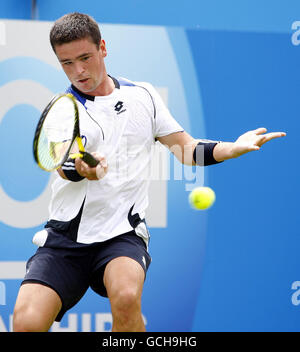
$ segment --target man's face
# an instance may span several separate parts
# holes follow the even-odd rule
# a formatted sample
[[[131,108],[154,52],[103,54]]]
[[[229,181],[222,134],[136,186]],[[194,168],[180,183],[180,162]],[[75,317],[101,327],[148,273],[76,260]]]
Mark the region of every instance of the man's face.
[[[106,71],[104,63],[104,58],[107,54],[104,40],[101,40],[99,50],[96,44],[92,42],[90,38],[86,38],[84,39],[76,40],[69,43],[58,45],[55,48],[56,54],[60,62],[65,73],[72,84],[82,92],[91,95],[96,94],[95,90],[102,84],[106,76]]]

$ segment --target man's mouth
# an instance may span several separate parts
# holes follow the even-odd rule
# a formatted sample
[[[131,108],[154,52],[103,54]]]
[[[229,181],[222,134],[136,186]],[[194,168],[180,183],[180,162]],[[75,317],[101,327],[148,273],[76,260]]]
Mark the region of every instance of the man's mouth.
[[[84,79],[77,80],[77,82],[82,83],[83,83],[87,82],[88,78],[84,78]]]

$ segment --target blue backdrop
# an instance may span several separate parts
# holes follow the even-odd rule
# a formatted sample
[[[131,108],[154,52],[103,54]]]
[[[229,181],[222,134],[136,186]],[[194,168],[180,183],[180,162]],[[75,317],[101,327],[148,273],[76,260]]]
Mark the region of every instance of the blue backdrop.
[[[153,259],[145,286],[143,301],[143,311],[149,331],[300,331],[300,310],[297,290],[300,277],[298,258],[300,243],[297,216],[299,165],[297,132],[300,126],[298,116],[300,101],[298,97],[300,77],[299,69],[300,51],[297,40],[297,23],[300,19],[300,4],[295,1],[184,1],[184,7],[182,1],[124,1],[104,2],[96,6],[94,1],[50,1],[37,1],[37,20],[52,21],[67,12],[80,11],[92,14],[100,24],[154,25],[165,34],[171,50],[165,55],[149,50],[155,41],[163,43],[164,39],[156,37],[148,32],[141,49],[142,38],[138,38],[141,27],[131,27],[125,36],[116,25],[115,30],[103,26],[112,53],[107,60],[113,74],[147,80],[158,86],[167,87],[169,92],[169,106],[174,115],[193,136],[232,141],[248,130],[263,126],[272,131],[285,131],[288,135],[283,139],[272,141],[257,152],[210,167],[205,173],[205,183],[215,190],[217,197],[215,205],[205,213],[192,211],[187,204],[186,182],[170,180],[168,184],[167,228],[150,228],[152,234],[150,250]],[[20,229],[0,223],[0,261],[26,260],[35,249],[30,242],[34,230],[42,226]],[[36,197],[42,190],[44,173],[34,176],[40,182],[25,191],[22,181],[13,181],[5,166],[11,163],[1,154],[1,186],[10,197],[23,201]],[[98,312],[109,312],[109,305],[90,292],[70,313],[77,314],[79,331],[85,314],[94,313],[90,329],[95,329]],[[0,18],[30,20],[30,1],[7,1],[0,2]],[[6,305],[0,305],[0,329],[8,328],[19,280],[4,280],[6,291]],[[10,110],[0,122],[0,138],[7,138],[19,113],[17,106]],[[0,70],[0,84],[27,77],[16,77],[16,71]],[[44,84],[51,90],[59,90],[66,83],[62,75]],[[23,127],[29,131],[25,138],[31,139],[31,131],[39,113],[28,104],[26,114],[32,117],[32,126]],[[26,75],[41,82],[42,74],[35,78],[37,71],[35,64],[30,71],[26,65]],[[121,41],[128,51],[121,51],[112,43]],[[109,319],[103,315],[104,329],[110,329]],[[137,68],[135,64],[144,58],[148,65]],[[71,326],[66,316],[61,326]],[[33,178],[31,167],[26,177]],[[177,102],[186,103],[186,109]],[[26,39],[39,41],[39,37]],[[9,78],[4,79],[4,71]],[[168,49],[161,47],[163,53]],[[2,210],[6,204],[0,204]]]

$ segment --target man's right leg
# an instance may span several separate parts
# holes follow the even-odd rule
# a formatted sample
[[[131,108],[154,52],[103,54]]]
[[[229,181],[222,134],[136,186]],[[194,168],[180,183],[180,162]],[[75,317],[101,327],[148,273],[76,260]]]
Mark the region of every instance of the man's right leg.
[[[54,290],[47,286],[36,283],[24,283],[20,288],[14,309],[13,320],[13,332],[44,332],[48,331],[54,321],[62,306],[61,300],[58,294]]]

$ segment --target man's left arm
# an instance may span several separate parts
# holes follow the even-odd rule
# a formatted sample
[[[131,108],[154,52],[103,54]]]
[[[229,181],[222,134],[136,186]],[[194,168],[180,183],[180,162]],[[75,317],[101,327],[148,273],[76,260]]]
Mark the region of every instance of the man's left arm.
[[[235,142],[219,142],[199,139],[195,139],[186,132],[178,132],[165,136],[156,138],[164,145],[166,145],[179,161],[186,165],[196,165],[195,158],[195,149],[199,146],[204,149],[204,160],[196,164],[207,165],[238,157],[251,151],[259,150],[263,144],[273,139],[285,136],[286,132],[277,132],[265,133],[268,131],[264,128],[257,128],[259,129],[249,131],[238,137]]]

